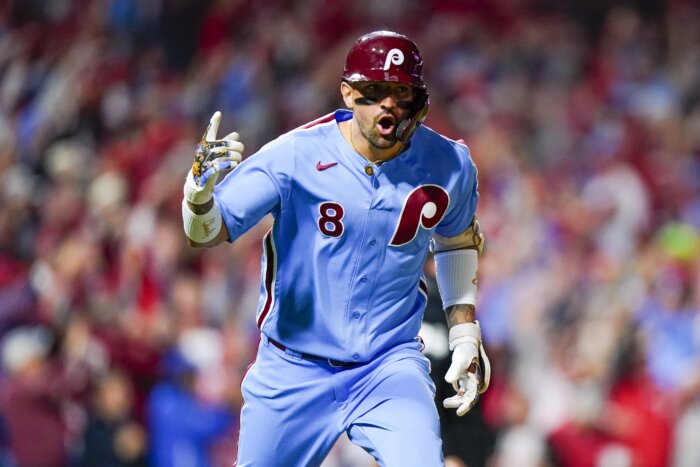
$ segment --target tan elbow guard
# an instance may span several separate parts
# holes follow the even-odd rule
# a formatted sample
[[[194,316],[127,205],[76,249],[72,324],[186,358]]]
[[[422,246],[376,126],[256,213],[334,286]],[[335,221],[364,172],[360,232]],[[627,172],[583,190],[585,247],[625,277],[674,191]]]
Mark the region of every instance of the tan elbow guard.
[[[466,230],[460,234],[454,237],[444,237],[434,234],[432,241],[432,249],[434,253],[460,249],[469,249],[476,250],[480,255],[484,247],[485,237],[481,231],[479,223],[475,216],[472,222]]]

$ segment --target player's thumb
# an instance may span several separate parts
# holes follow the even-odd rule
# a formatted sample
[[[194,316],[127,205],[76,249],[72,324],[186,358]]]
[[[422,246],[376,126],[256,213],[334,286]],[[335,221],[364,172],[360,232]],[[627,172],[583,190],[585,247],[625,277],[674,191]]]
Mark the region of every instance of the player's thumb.
[[[459,361],[453,358],[452,362],[445,375],[445,381],[454,385],[458,380],[462,372],[462,366]]]

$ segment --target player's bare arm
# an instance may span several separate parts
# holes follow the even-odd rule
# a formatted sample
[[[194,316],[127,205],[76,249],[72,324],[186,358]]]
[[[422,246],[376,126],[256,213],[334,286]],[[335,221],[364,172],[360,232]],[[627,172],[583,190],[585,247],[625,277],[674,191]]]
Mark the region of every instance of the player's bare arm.
[[[452,384],[457,394],[444,400],[445,408],[457,408],[457,416],[465,415],[476,403],[480,395],[488,388],[490,377],[490,364],[482,344],[480,327],[475,318],[475,303],[477,283],[478,256],[483,251],[484,239],[476,216],[468,228],[460,235],[453,237],[433,236],[433,250],[435,254],[437,280],[446,313],[449,330],[449,347],[452,352],[452,362],[445,376],[446,381]]]
[[[456,325],[466,323],[473,323],[475,320],[475,306],[471,304],[458,304],[449,307],[444,311],[446,311],[448,327],[451,328]]]
[[[183,224],[190,246],[197,247],[207,247],[214,246],[228,239],[228,233],[220,212],[213,199],[213,193],[214,187],[221,175],[235,168],[241,160],[241,154],[244,148],[243,144],[238,141],[238,134],[234,132],[219,140],[216,136],[221,119],[221,113],[217,111],[212,117],[196,150],[192,167],[187,176],[183,191],[184,195],[182,206]]]

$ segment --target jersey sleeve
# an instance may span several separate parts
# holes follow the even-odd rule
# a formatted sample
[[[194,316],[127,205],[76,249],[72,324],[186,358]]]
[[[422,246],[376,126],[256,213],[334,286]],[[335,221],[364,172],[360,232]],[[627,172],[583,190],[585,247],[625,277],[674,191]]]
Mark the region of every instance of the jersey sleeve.
[[[465,231],[469,226],[475,214],[479,198],[477,176],[477,169],[470,156],[469,149],[464,145],[460,144],[456,144],[461,163],[459,173],[456,174],[458,178],[450,195],[451,201],[447,214],[437,227],[435,232],[444,237],[453,237],[458,235]]]
[[[263,147],[259,152],[249,157],[225,177],[223,181],[216,186],[214,194],[214,200],[222,214],[224,222],[228,230],[230,243],[234,241],[260,221],[266,214],[271,213],[275,218],[286,204],[291,188],[291,177],[294,167],[293,145],[282,142],[276,140]]]

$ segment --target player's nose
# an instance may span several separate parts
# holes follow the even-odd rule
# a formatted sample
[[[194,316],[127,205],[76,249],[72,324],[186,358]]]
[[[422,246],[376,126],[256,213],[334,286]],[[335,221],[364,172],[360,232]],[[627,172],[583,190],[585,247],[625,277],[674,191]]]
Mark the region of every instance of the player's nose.
[[[388,93],[379,100],[380,107],[386,110],[396,108],[399,101],[398,97],[392,93]]]

